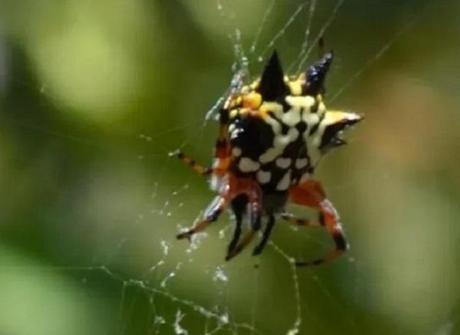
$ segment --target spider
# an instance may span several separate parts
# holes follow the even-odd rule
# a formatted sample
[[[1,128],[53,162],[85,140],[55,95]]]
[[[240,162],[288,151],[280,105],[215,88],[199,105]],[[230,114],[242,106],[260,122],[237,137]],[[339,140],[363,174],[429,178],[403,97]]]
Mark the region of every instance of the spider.
[[[263,228],[261,238],[253,251],[254,255],[261,254],[268,241],[276,219],[281,218],[289,223],[299,226],[323,226],[332,238],[336,246],[323,257],[312,261],[295,260],[297,266],[316,265],[331,261],[347,251],[348,245],[336,210],[327,197],[321,183],[313,178],[316,167],[322,156],[332,149],[347,144],[342,137],[343,131],[361,120],[361,116],[355,113],[327,109],[323,100],[325,91],[324,82],[333,59],[333,52],[323,53],[319,60],[299,75],[289,76],[284,74],[277,52],[275,50],[265,66],[260,78],[249,84],[240,83],[231,90],[218,112],[219,130],[215,148],[213,167],[204,167],[179,150],[173,154],[199,174],[210,177],[211,187],[217,194],[205,211],[201,220],[194,226],[178,234],[177,239],[190,238],[216,220],[224,210],[231,209],[236,223],[233,235],[227,249],[226,260],[230,260],[241,252]],[[318,220],[310,220],[296,217],[285,210],[288,202],[317,209],[319,215]],[[245,219],[249,222],[249,228],[242,238],[242,226]]]

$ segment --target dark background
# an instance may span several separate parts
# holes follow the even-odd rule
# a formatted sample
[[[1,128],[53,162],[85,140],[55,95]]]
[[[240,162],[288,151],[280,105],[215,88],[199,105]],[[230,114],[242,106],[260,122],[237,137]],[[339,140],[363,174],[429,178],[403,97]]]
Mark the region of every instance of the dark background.
[[[271,1],[213,0],[191,1],[113,0],[0,0],[0,334],[187,334],[279,334],[286,334],[299,320],[298,334],[459,334],[460,175],[459,171],[460,79],[460,3],[456,1],[345,1],[324,35],[327,47],[335,49],[336,59],[328,80],[327,106],[363,113],[367,119],[348,135],[350,145],[327,156],[317,174],[340,213],[353,250],[342,260],[313,269],[292,269],[286,257],[316,257],[332,246],[328,236],[319,230],[295,230],[280,222],[273,233],[274,244],[257,260],[247,252],[227,264],[222,261],[230,235],[227,216],[212,226],[194,248],[173,238],[180,227],[190,226],[213,196],[205,182],[166,154],[179,146],[202,162],[209,163],[216,130],[214,122],[204,125],[204,115],[228,87],[235,58],[235,30],[239,31],[254,77],[260,70],[259,56],[266,57],[276,46],[286,67],[296,60],[302,45],[309,15],[309,2],[273,46],[269,44],[303,2],[275,0],[258,39],[255,52],[249,52]],[[329,18],[337,1],[319,1],[314,12],[309,47]],[[319,54],[313,47],[309,62]]]

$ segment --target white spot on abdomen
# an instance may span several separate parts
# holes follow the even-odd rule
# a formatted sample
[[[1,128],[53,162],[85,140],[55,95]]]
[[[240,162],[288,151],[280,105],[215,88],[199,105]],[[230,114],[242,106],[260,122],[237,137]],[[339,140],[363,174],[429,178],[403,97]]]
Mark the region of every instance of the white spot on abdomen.
[[[245,172],[252,172],[256,171],[260,168],[260,164],[247,157],[242,157],[238,165],[240,171]]]
[[[288,189],[290,185],[291,179],[291,170],[285,173],[285,174],[282,178],[278,183],[276,187],[276,189],[280,191],[284,191]]]
[[[238,147],[234,147],[232,150],[232,155],[236,157],[238,157],[242,154],[242,150]]]
[[[314,113],[316,114],[308,113],[304,113],[302,118],[304,122],[305,122],[308,124],[309,128],[311,128],[315,125],[318,124],[320,119],[318,114]]]
[[[281,126],[279,122],[270,116],[266,116],[268,117],[265,120],[265,122],[269,124],[271,126],[273,133],[275,136],[281,132]]]
[[[309,111],[311,107],[315,104],[315,100],[313,97],[309,96],[287,96],[286,98],[286,102],[290,105],[294,107],[299,107]]]
[[[296,107],[292,107],[291,109],[283,114],[281,119],[284,124],[291,127],[295,126],[296,124],[300,122],[301,118],[300,112],[300,108]]]
[[[298,158],[297,160],[296,158],[295,166],[297,169],[301,169],[308,165],[308,159],[306,158]]]
[[[283,169],[287,169],[291,164],[291,159],[289,158],[279,157],[278,159],[277,157],[276,164],[277,166]]]
[[[282,154],[284,150],[288,144],[295,141],[299,135],[299,131],[295,128],[290,128],[286,135],[279,135],[275,136],[274,140],[273,147],[270,148],[260,156],[259,161],[264,164],[272,161]]]
[[[299,131],[295,128],[290,128],[286,135],[279,135],[275,137],[274,142],[274,146],[280,148],[282,152],[286,146],[291,142],[295,141],[299,135]]]
[[[264,164],[272,161],[279,155],[282,153],[282,148],[281,150],[278,148],[272,148],[274,147],[270,148],[264,153],[260,156],[259,161]]]
[[[268,171],[259,170],[256,176],[259,183],[264,184],[268,183],[270,181],[271,177],[271,173]]]

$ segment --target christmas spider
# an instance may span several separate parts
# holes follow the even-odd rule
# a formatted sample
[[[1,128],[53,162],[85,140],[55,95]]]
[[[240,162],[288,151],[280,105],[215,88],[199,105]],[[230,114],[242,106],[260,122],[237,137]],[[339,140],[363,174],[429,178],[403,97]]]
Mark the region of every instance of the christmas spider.
[[[263,228],[262,238],[253,251],[254,255],[261,254],[268,240],[277,217],[299,226],[324,226],[335,242],[335,248],[324,257],[310,262],[296,261],[298,266],[315,265],[333,260],[346,251],[348,247],[337,213],[333,205],[327,198],[321,184],[312,177],[321,157],[331,149],[346,143],[341,136],[343,130],[360,121],[361,117],[355,113],[327,110],[323,101],[325,78],[333,58],[332,52],[326,53],[305,72],[295,76],[284,75],[276,50],[265,66],[261,78],[246,86],[239,82],[233,89],[220,109],[218,117],[220,124],[218,137],[215,147],[214,163],[212,168],[205,168],[179,151],[173,154],[201,175],[211,176],[211,188],[218,194],[206,210],[201,221],[191,228],[177,235],[178,239],[189,238],[194,234],[203,230],[226,209],[231,207],[237,224],[227,252],[226,261],[235,257],[250,243],[258,231]],[[319,213],[318,221],[297,218],[285,211],[287,201],[317,209]],[[243,220],[247,217],[250,230],[241,238]]]

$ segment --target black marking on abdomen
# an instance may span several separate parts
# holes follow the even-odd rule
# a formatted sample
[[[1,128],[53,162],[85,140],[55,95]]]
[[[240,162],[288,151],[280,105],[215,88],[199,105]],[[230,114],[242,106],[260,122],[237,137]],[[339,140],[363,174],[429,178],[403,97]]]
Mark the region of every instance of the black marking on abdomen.
[[[248,157],[255,161],[259,161],[260,156],[273,146],[274,135],[272,127],[262,119],[256,118],[246,117],[235,121],[234,124],[236,128],[235,133],[236,135],[232,137],[230,141],[232,147],[237,147],[242,150],[241,157]]]
[[[307,130],[308,126],[306,122],[302,121],[301,121],[295,126],[297,130],[298,130],[300,135],[302,136],[305,131]]]

